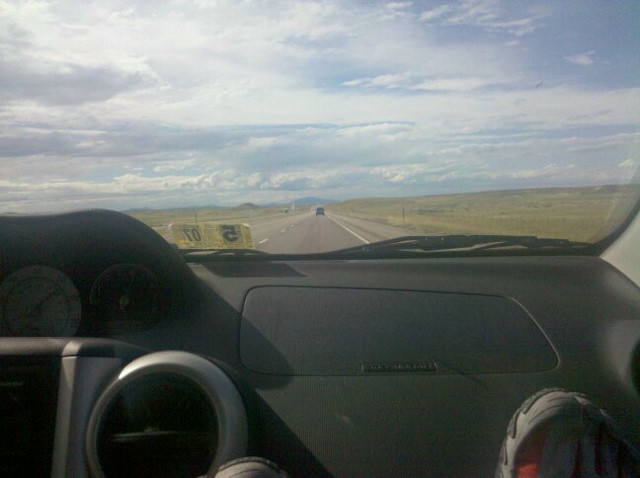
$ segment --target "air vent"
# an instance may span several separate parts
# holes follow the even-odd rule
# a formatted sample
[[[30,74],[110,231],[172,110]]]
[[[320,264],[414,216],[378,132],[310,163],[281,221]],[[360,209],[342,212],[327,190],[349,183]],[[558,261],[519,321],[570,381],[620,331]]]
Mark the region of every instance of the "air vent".
[[[223,463],[246,454],[247,432],[246,412],[240,396],[230,379],[213,363],[199,356],[182,352],[159,352],[138,358],[125,367],[98,400],[92,412],[87,433],[87,457],[92,475],[98,477],[151,477],[202,476]]]
[[[0,475],[4,478],[31,476],[49,476],[51,468],[58,385],[59,365],[57,357],[11,357],[3,356],[0,360],[0,422],[2,429],[0,436]]]
[[[106,477],[183,476],[197,476],[205,474],[215,454],[217,443],[217,425],[214,411],[201,390],[195,385],[183,377],[167,374],[154,374],[129,384],[122,388],[106,411],[101,426],[97,431],[98,458]]]

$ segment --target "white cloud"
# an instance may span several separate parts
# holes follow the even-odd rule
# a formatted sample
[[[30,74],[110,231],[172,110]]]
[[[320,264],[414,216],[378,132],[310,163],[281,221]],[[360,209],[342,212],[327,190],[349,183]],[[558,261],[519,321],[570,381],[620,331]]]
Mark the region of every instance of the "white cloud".
[[[408,124],[390,123],[373,124],[341,127],[334,134],[339,137],[355,138],[360,137],[365,137],[383,139],[387,139],[395,136],[400,133],[406,133],[414,128]]]
[[[446,13],[452,11],[453,6],[447,5],[441,5],[432,9],[422,12],[419,18],[421,22],[422,21],[428,22],[428,21],[436,19],[442,17]]]
[[[342,83],[345,86],[361,86],[370,88],[373,87],[398,88],[406,86],[410,78],[410,76],[407,72],[402,74],[390,74],[380,75],[375,77],[361,78],[347,81]]]
[[[571,153],[601,152],[621,148],[630,148],[635,143],[640,143],[640,133],[619,133],[619,134],[599,136],[597,137],[569,137],[563,138],[560,142],[566,152]]]
[[[393,10],[399,10],[409,8],[413,5],[413,2],[407,1],[403,1],[405,2],[389,2],[384,4],[385,8]]]
[[[623,168],[627,168],[634,169],[638,167],[639,161],[632,158],[627,158],[627,159],[617,164],[618,167]]]
[[[157,165],[152,168],[153,172],[159,173],[171,171],[180,171],[188,168],[194,164],[195,160],[191,159],[182,159],[180,160],[164,161]]]
[[[594,64],[594,61],[592,57],[595,53],[595,51],[590,51],[588,52],[579,54],[571,56],[565,56],[564,58],[571,63],[583,66],[589,66]]]
[[[247,147],[252,150],[255,150],[269,148],[281,143],[281,139],[277,137],[251,137],[247,142]]]
[[[266,200],[309,189],[344,195],[369,192],[402,193],[402,188],[436,184],[469,189],[490,181],[511,186],[528,181],[548,184],[556,176],[571,183],[571,175],[585,181],[625,179],[635,163],[628,163],[636,137],[627,132],[638,126],[638,84],[591,82],[574,72],[558,79],[544,77],[550,53],[536,49],[537,36],[555,5],[543,10],[510,2],[470,0],[432,5],[426,12],[421,2],[284,2],[188,1],[119,3],[13,2],[0,0],[0,54],[4,75],[0,75],[0,202],[18,196],[24,201],[59,199],[73,205],[84,197],[124,204],[127,197],[142,201],[195,201],[209,194],[231,203],[251,196]],[[543,33],[556,39],[553,57],[600,69],[602,61],[594,62],[596,49],[581,53],[583,46],[566,46],[567,36],[548,29]],[[544,78],[544,88],[534,88]]]
[[[481,78],[473,77],[469,77],[467,78],[443,78],[441,79],[424,81],[411,86],[411,89],[418,90],[443,91],[468,91],[496,84]]]
[[[516,13],[512,13],[515,4],[500,2],[496,0],[461,0],[454,4],[445,4],[423,12],[420,16],[420,20],[428,23],[437,22],[442,25],[460,25],[473,26],[490,31],[500,31],[519,37],[530,34],[540,27],[541,21],[544,16],[541,9],[538,14],[523,17]]]
[[[353,87],[397,89],[416,90],[443,91],[468,91],[484,87],[493,86],[497,86],[509,82],[506,80],[496,80],[470,76],[457,78],[446,77],[442,77],[434,79],[421,77],[405,72],[406,73],[381,75],[374,77],[360,78],[343,82],[342,86]]]

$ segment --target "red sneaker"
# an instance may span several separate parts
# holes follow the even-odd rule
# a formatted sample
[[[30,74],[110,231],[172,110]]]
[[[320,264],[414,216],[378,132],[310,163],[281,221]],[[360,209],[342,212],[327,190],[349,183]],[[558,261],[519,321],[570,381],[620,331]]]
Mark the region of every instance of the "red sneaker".
[[[622,439],[612,419],[603,411],[581,394],[560,389],[544,389],[528,398],[511,418],[500,454],[500,459],[496,472],[497,478],[515,477],[522,478],[553,477],[563,478],[584,477],[640,477],[640,451],[629,443]]]

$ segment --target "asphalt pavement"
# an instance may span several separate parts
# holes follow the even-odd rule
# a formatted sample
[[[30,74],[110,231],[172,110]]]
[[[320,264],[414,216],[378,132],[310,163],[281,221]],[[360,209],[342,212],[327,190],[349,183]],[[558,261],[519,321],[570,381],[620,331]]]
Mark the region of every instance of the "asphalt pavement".
[[[253,238],[257,249],[271,253],[301,254],[323,252],[361,245],[389,238],[410,234],[410,231],[374,222],[337,215],[327,211],[325,215],[316,216],[314,212],[270,217],[250,222]]]
[[[411,231],[371,221],[334,214],[329,210],[323,215],[316,216],[314,207],[311,212],[282,213],[276,215],[241,221],[250,225],[252,234],[256,249],[270,253],[299,254],[318,253],[356,246],[413,233]],[[153,228],[167,240],[173,242],[167,226],[161,226]]]

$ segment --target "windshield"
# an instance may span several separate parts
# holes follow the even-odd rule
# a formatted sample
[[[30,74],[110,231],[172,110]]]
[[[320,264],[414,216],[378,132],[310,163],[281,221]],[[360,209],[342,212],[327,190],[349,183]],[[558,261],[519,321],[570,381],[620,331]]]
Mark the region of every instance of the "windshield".
[[[140,219],[178,247],[190,249],[238,248],[289,254],[327,252],[404,236],[453,234],[524,235],[594,243],[612,233],[631,212],[639,197],[640,5],[636,2],[513,2],[493,0],[429,1],[293,1],[175,1],[90,2],[0,1],[0,149],[1,153],[0,214],[47,213],[94,207],[119,210]]]

